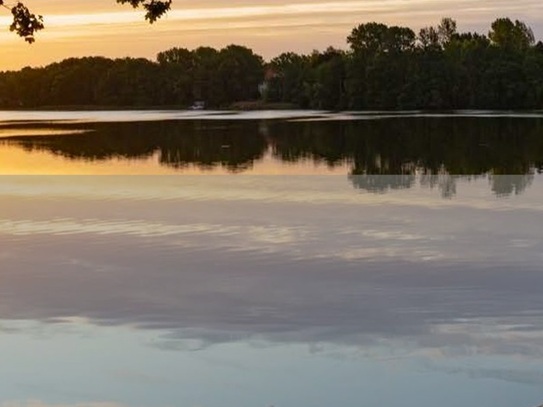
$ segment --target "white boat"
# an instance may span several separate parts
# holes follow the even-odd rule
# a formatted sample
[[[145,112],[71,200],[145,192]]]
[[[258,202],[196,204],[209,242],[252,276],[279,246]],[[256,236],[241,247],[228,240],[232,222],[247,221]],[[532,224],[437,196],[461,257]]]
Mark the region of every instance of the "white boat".
[[[203,101],[195,101],[192,106],[190,106],[189,110],[204,110],[205,108],[205,102]]]

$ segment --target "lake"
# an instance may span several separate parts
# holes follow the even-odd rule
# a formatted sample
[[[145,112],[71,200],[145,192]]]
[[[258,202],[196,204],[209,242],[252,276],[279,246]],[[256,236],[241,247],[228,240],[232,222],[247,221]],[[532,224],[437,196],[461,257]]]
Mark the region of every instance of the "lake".
[[[156,111],[114,112],[20,112],[0,112],[0,345],[3,350],[0,371],[0,406],[46,407],[241,407],[414,406],[535,407],[543,403],[543,176],[543,113],[464,112],[432,114],[420,112],[195,112]]]

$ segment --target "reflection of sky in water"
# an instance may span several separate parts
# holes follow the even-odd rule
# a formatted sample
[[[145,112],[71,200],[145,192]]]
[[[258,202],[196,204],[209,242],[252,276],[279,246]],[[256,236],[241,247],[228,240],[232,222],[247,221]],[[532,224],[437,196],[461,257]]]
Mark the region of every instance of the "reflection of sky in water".
[[[31,327],[18,325],[26,331],[36,330],[30,334],[12,333],[4,336],[3,345],[12,349],[33,349],[29,353],[12,352],[3,360],[4,366],[10,366],[10,373],[1,375],[0,389],[5,399],[26,400],[30,395],[47,395],[48,405],[67,404],[74,401],[113,400],[116,405],[187,406],[322,405],[437,405],[531,405],[541,393],[529,375],[536,366],[528,365],[519,370],[515,363],[501,362],[498,368],[480,358],[460,359],[443,367],[443,361],[374,346],[367,346],[363,350],[339,348],[328,345],[285,344],[274,346],[256,341],[224,344],[197,350],[188,343],[185,347],[165,348],[161,332],[143,331],[106,327],[98,331],[85,325],[69,328],[59,324],[53,328],[39,325]],[[13,377],[25,377],[24,383],[14,383]],[[528,375],[526,384],[514,380]],[[28,366],[32,366],[33,376],[26,376]]]
[[[543,197],[542,177],[536,176],[530,189],[520,196],[497,198],[487,187],[488,179],[460,183],[458,195],[451,201],[421,186],[378,194],[353,189],[345,177],[228,177],[7,177],[0,180],[0,345],[4,350],[0,372],[1,402],[39,400],[46,406],[105,401],[128,406],[326,406],[331,405],[360,406],[459,406],[534,406],[543,401],[543,301],[541,297],[543,248],[540,225]]]
[[[0,111],[0,122],[29,122],[52,121],[101,122],[188,120],[200,119],[205,120],[250,120],[277,119],[325,121],[384,119],[399,117],[473,117],[478,118],[493,117],[511,117],[531,119],[536,118],[543,118],[543,112],[539,111],[529,112],[473,111],[468,110],[446,113],[436,113],[417,111],[392,112],[384,111],[342,112],[338,113],[313,110],[231,111],[211,111],[147,110],[139,111],[135,110],[93,111]]]

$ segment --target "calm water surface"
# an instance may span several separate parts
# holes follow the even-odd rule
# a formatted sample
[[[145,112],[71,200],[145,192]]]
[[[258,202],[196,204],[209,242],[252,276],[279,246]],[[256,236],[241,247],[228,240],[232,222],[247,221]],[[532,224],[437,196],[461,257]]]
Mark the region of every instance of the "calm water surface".
[[[0,406],[183,407],[417,406],[534,407],[543,401],[543,176],[543,115],[463,112],[455,115],[356,113],[329,114],[318,112],[247,113],[204,112],[195,117],[187,112],[0,112],[0,348]]]

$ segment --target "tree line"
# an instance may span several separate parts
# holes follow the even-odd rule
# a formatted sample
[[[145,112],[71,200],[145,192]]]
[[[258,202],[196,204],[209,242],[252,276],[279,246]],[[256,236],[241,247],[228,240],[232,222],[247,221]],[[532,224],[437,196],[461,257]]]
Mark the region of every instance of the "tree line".
[[[220,50],[208,47],[201,47],[192,51],[176,48],[158,54],[157,61],[152,61],[142,58],[126,58],[114,60],[102,57],[72,58],[40,68],[25,68],[19,71],[6,72],[0,73],[0,106],[8,108],[31,108],[47,106],[174,106],[185,107],[190,105],[196,100],[203,100],[210,106],[226,106],[238,100],[249,100],[259,98],[258,85],[263,81],[264,60],[246,47],[231,45]]]
[[[336,110],[347,109],[543,109],[543,42],[536,42],[532,31],[524,22],[501,18],[493,22],[488,35],[469,32],[458,32],[456,21],[445,17],[438,25],[422,28],[417,35],[411,28],[374,23],[362,24],[354,28],[347,38],[349,50],[329,49],[305,54],[285,52],[267,62],[246,46],[232,45],[219,50],[207,46],[191,50],[176,47],[159,53],[155,61],[139,58],[110,59],[101,57],[72,58],[40,68],[24,68],[18,72],[0,72],[0,108],[30,108],[46,106],[167,106],[186,107],[199,100],[204,101],[208,107],[230,107],[234,102],[255,100],[301,108]]]

